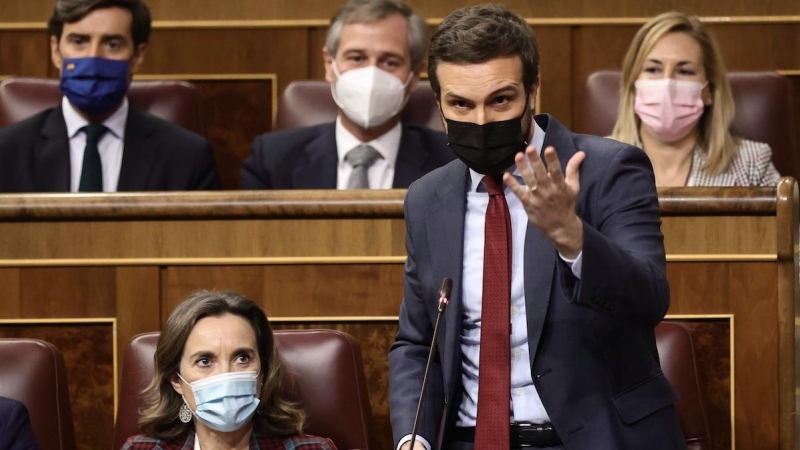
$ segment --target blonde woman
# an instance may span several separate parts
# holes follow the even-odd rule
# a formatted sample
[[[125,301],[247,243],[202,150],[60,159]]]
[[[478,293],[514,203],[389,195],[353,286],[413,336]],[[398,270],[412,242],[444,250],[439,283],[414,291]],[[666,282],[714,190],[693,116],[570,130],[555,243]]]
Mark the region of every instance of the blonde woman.
[[[767,144],[747,140],[731,135],[730,130],[735,108],[730,87],[718,47],[706,27],[695,17],[676,12],[660,14],[643,26],[635,36],[623,62],[619,112],[612,138],[643,148],[653,163],[657,186],[768,186],[777,184],[780,176],[771,161],[771,150]]]
[[[155,371],[153,380],[145,392],[146,404],[138,424],[145,434],[129,438],[122,450],[164,450],[271,449],[336,450],[331,440],[301,434],[305,415],[299,407],[284,397],[283,384],[286,380],[286,367],[276,349],[272,331],[264,311],[251,300],[233,292],[199,292],[187,298],[173,312],[161,333],[155,355]]]

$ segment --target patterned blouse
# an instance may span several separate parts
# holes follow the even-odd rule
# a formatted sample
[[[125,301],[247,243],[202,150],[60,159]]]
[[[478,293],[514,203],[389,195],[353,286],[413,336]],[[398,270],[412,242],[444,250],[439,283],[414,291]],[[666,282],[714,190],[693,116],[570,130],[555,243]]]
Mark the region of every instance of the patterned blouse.
[[[692,166],[686,186],[775,186],[779,180],[780,175],[771,161],[771,150],[768,144],[741,139],[738,152],[726,170],[718,174],[711,174],[701,169],[707,158],[707,152],[699,146],[695,147],[693,155]]]
[[[254,432],[251,439],[250,450],[336,450],[335,446],[331,440],[308,435],[297,435],[286,437],[260,437]],[[167,440],[161,440],[141,435],[130,437],[121,450],[195,450],[195,432],[190,433]]]

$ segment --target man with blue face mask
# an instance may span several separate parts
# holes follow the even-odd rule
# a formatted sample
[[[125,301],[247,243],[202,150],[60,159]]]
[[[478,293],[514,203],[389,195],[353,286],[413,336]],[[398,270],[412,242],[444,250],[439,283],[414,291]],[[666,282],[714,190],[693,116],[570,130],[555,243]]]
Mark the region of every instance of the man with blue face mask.
[[[331,93],[340,110],[335,123],[268,133],[255,139],[252,153],[241,170],[241,188],[246,189],[375,189],[406,188],[419,177],[453,159],[443,134],[426,128],[400,123],[400,113],[418,82],[427,46],[428,34],[424,19],[399,0],[350,0],[332,19],[323,53],[327,81],[331,83]]]
[[[61,75],[61,90],[64,96],[60,105],[0,131],[0,192],[96,192],[218,189],[219,181],[211,147],[206,139],[172,124],[137,110],[129,105],[126,94],[133,75],[138,72],[146,53],[151,26],[150,12],[142,0],[57,0],[49,24],[51,59]]]

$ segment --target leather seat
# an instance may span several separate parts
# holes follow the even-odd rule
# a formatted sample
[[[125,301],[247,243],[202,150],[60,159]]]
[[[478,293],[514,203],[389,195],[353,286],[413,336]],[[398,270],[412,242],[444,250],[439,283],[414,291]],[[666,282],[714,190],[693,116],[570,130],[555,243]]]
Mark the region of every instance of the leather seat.
[[[787,78],[774,72],[729,72],[728,75],[736,107],[736,112],[731,128],[732,134],[751,140],[768,143],[773,151],[772,161],[782,176],[800,177],[800,157],[797,153],[797,147],[795,131],[796,124],[792,102],[792,91],[791,84]],[[610,135],[617,119],[621,78],[621,71],[600,71],[590,75],[585,83],[576,109],[575,132],[604,136]]]
[[[282,355],[296,377],[296,387],[299,392],[292,391],[286,394],[299,399],[307,414],[306,432],[313,435],[330,438],[339,449],[369,449],[372,445],[370,426],[372,420],[360,348],[357,342],[348,334],[333,330],[275,330],[274,334]],[[154,354],[160,333],[146,333],[134,336],[124,349],[117,416],[114,433],[114,448],[120,448],[127,438],[140,433],[137,423],[142,392],[152,380],[154,365]]]
[[[291,82],[285,89],[280,98],[276,118],[275,130],[279,130],[311,126],[332,122],[336,119],[338,108],[331,94],[331,85],[326,81],[304,80]],[[444,131],[436,99],[428,81],[422,80],[411,94],[407,104],[401,114],[401,121],[405,123],[425,126],[433,130]]]
[[[53,344],[37,339],[0,339],[0,396],[11,398],[19,401],[26,405],[30,415],[32,429],[41,450],[75,450],[76,447],[64,359],[60,351]]]
[[[200,94],[196,86],[188,82],[178,81],[133,81],[128,92],[129,103],[136,108],[173,123],[203,136],[204,129],[202,118]],[[58,105],[62,97],[58,80],[33,78],[11,78],[0,82],[0,128],[23,120],[47,109]]]
[[[678,322],[662,322],[655,329],[656,339],[662,370],[681,398],[675,405],[676,410],[686,441],[688,450],[706,450],[710,448],[710,438],[697,373],[696,360],[691,336],[688,330]]]

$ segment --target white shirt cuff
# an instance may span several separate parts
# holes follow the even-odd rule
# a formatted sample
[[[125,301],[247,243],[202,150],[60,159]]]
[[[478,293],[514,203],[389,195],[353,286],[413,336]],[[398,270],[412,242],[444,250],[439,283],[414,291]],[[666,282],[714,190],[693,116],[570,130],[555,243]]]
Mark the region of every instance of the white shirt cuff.
[[[416,437],[416,441],[420,442],[424,446],[426,450],[431,450],[431,446],[427,440],[421,436],[417,435]],[[401,438],[401,439],[398,444],[396,450],[399,450],[403,444],[410,441],[411,439],[411,434],[409,434]]]
[[[577,257],[573,259],[570,259],[565,257],[559,253],[559,255],[563,261],[569,265],[575,277],[580,280],[581,276],[582,258],[582,250]]]

